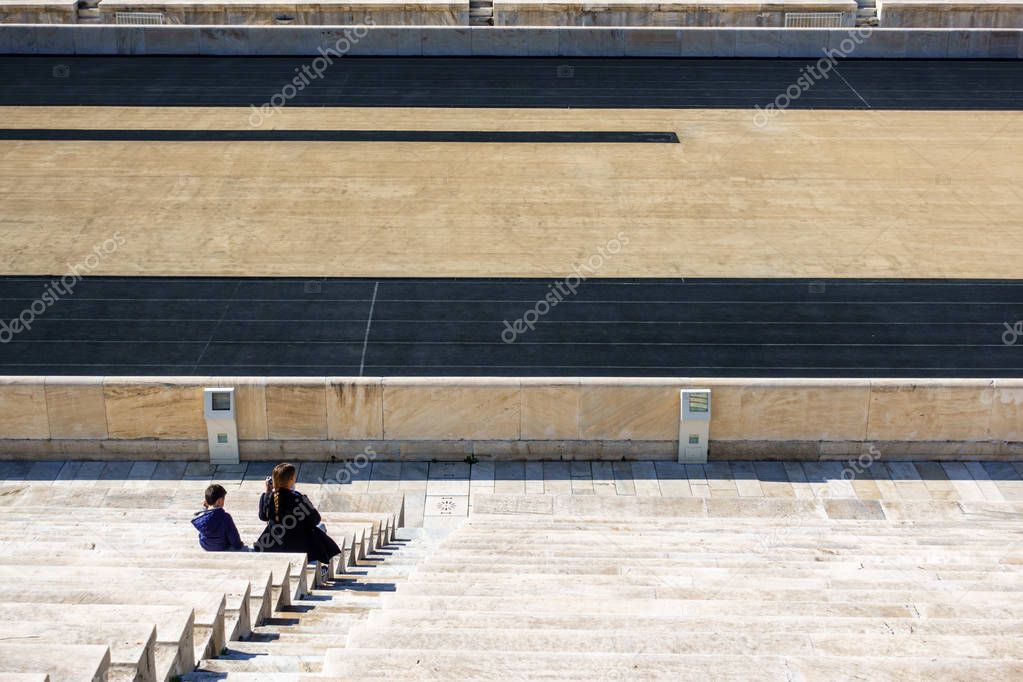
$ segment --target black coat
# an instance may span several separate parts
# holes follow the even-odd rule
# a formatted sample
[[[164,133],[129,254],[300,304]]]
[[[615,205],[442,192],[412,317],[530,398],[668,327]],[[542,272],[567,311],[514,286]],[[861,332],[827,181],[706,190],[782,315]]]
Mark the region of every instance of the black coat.
[[[279,492],[278,507],[275,511],[273,494],[262,493],[259,503],[259,518],[268,524],[254,544],[254,551],[273,552],[305,553],[309,559],[325,563],[335,556],[341,553],[341,549],[328,535],[317,527],[321,520],[320,515],[307,497],[291,490],[283,490]]]

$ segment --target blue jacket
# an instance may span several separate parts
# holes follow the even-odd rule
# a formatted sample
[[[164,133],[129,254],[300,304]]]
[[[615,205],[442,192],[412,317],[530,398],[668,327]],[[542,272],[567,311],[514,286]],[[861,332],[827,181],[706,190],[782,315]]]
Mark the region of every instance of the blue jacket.
[[[199,542],[201,547],[208,551],[228,551],[244,549],[244,545],[231,515],[222,508],[217,507],[197,512],[192,520],[192,524],[199,532]]]

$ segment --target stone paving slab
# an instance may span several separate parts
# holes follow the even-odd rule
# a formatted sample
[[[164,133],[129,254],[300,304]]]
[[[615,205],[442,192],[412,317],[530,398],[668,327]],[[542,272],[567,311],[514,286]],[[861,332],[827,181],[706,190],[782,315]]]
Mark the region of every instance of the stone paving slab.
[[[936,503],[1023,502],[1023,462],[920,462],[904,461],[874,462],[868,466],[842,462],[713,461],[703,465],[682,465],[669,461],[604,462],[574,461],[428,462],[372,462],[344,477],[336,476],[344,464],[305,461],[300,468],[300,488],[314,493],[385,493],[405,496],[406,525],[430,525],[430,518],[468,516],[478,495],[550,495],[604,498],[701,498],[713,501],[710,508],[726,513],[726,500],[762,500],[766,510],[773,508],[770,501],[829,500],[828,513],[840,519],[877,516],[881,505],[894,516],[911,513],[905,505]],[[273,462],[255,462],[213,467],[203,462],[162,462],[0,461],[0,480],[6,485],[26,484],[52,486],[123,488],[142,492],[148,489],[175,490],[184,496],[194,489],[197,503],[207,482],[216,481],[231,490],[257,495]],[[939,516],[948,508],[937,505],[933,509]]]

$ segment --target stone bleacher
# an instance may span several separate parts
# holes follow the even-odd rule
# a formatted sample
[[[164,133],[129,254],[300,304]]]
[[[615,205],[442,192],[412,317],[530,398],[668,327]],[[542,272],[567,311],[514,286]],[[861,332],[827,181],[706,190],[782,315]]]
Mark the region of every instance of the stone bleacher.
[[[1023,588],[1023,530],[1018,523],[1020,508],[934,502],[923,505],[858,501],[836,506],[775,499],[768,508],[736,499],[728,520],[694,514],[691,500],[619,498],[614,511],[560,517],[535,513],[476,515],[428,554],[409,558],[409,564],[382,566],[377,576],[397,583],[396,592],[383,597],[383,606],[349,631],[346,647],[327,652],[323,675],[339,679],[500,680],[529,678],[591,680],[656,679],[797,679],[801,680],[1018,679],[1023,673],[1023,611],[1018,599]],[[479,508],[529,509],[527,498],[506,497],[496,506],[481,498]]]
[[[469,517],[446,528],[404,529],[402,494],[338,492],[336,486],[308,486],[329,530],[346,551],[325,583],[301,555],[201,552],[190,524],[196,493],[190,486],[119,487],[120,481],[97,481],[87,487],[27,482],[0,488],[0,578],[0,607],[8,616],[0,627],[0,681],[25,679],[213,682],[432,679],[802,679],[1015,679],[1023,673],[1023,527],[1023,502],[905,495],[899,500],[849,497],[609,496],[593,494],[477,494]],[[247,479],[229,493],[227,506],[248,542],[263,528],[254,513],[258,491]]]
[[[578,0],[494,0],[494,24],[501,26],[652,26],[741,27],[785,27],[787,14],[798,13],[827,14],[833,26],[854,26],[858,4],[853,0],[784,0],[772,3],[761,3],[744,0],[711,0],[696,2],[681,0],[652,3],[647,0],[608,0],[601,2],[582,2]]]
[[[101,0],[98,6],[103,23],[116,23],[118,13],[160,13],[165,24],[264,25],[429,25],[445,26],[468,24],[469,0],[416,0],[412,2],[388,0],[318,0],[314,3],[293,2],[289,3],[278,0]]]
[[[876,6],[851,0],[782,0],[765,4],[743,0],[678,0],[658,3],[647,0],[607,0],[586,3],[579,0],[492,0],[485,22],[504,27],[765,27],[830,28],[855,26],[861,6],[869,7],[869,16],[883,28],[1023,28],[1023,0],[876,0]],[[0,23],[66,24],[70,23],[202,25],[439,26],[470,26],[470,0],[324,0],[310,3],[269,0],[86,0],[84,5],[75,0],[0,0]]]
[[[1019,0],[877,0],[880,24],[887,28],[1023,28],[1023,3]]]
[[[77,0],[0,0],[0,23],[28,23],[61,24],[75,23],[77,19]]]
[[[28,673],[56,680],[127,680],[133,682],[164,682],[193,671],[199,661],[219,655],[230,641],[251,638],[255,628],[310,594],[320,583],[319,573],[302,555],[279,553],[208,553],[199,549],[190,517],[196,506],[194,493],[95,487],[77,489],[27,485],[5,487],[0,494],[0,541],[5,549],[0,555],[0,603],[7,616],[0,630],[5,640],[19,640],[18,645],[0,641],[0,675]],[[331,494],[321,502],[323,520],[344,551],[327,572],[334,579],[393,539],[401,518],[401,500],[395,496]],[[231,494],[235,519],[243,538],[251,544],[265,525],[255,517],[257,493],[237,490]],[[390,512],[364,511],[388,506]],[[24,640],[40,643],[26,648]]]

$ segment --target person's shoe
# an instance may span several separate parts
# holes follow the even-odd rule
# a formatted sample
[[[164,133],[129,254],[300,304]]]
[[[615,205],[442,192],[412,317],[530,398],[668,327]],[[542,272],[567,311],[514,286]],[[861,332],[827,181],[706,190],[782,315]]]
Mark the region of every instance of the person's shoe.
[[[329,572],[329,564],[325,563],[320,563],[318,567],[319,573],[319,578],[321,583],[325,583],[329,581],[330,577]]]

